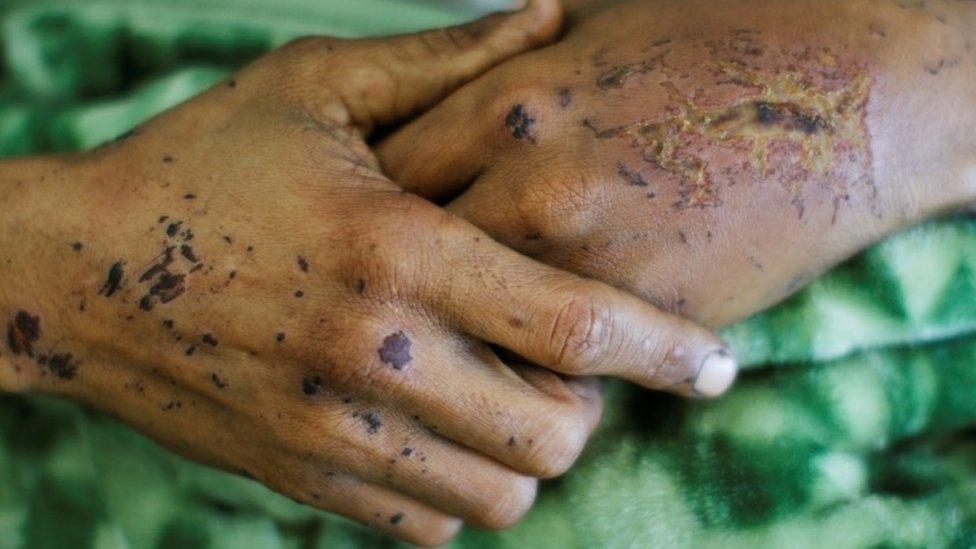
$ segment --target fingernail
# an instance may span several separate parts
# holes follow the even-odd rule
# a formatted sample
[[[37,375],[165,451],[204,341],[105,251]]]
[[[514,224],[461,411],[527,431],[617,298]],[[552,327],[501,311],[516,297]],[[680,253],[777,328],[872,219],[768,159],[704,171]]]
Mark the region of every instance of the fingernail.
[[[528,0],[514,0],[508,4],[504,11],[513,12],[520,11],[526,7],[528,3]]]
[[[709,354],[704,360],[692,389],[700,396],[709,397],[714,397],[722,394],[732,385],[736,377],[738,369],[737,362],[728,350],[722,349]]]

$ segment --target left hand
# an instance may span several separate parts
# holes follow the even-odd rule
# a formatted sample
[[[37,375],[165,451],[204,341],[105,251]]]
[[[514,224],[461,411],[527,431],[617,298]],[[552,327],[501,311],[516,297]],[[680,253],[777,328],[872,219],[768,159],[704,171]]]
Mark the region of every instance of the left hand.
[[[387,172],[407,189],[434,198],[461,194],[447,207],[511,247],[550,264],[624,288],[664,307],[714,327],[755,313],[785,297],[818,274],[886,234],[940,212],[972,201],[976,184],[976,48],[973,44],[976,8],[963,2],[908,8],[895,1],[869,3],[750,0],[722,4],[697,0],[616,2],[602,12],[594,3],[560,43],[509,61],[454,94],[446,102],[380,144],[379,155]]]

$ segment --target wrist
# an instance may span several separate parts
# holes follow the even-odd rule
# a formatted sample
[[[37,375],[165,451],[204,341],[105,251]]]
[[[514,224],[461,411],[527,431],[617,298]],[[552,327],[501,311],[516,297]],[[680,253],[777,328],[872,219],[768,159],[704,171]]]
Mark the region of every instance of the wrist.
[[[75,363],[74,356],[61,350],[61,342],[68,338],[68,310],[76,310],[79,305],[72,294],[79,272],[70,260],[70,254],[79,255],[78,241],[70,238],[68,229],[78,214],[71,197],[80,191],[71,161],[50,157],[9,161],[0,164],[0,209],[5,213],[0,218],[0,391],[25,393],[36,391],[47,384],[45,378],[53,377],[64,379],[71,377]]]

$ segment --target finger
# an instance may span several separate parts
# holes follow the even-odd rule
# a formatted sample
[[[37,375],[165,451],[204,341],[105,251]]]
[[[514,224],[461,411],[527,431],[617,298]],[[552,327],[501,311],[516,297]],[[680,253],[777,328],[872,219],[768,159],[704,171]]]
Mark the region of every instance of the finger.
[[[404,190],[435,201],[451,197],[466,187],[479,176],[492,161],[494,148],[488,132],[480,122],[483,118],[491,119],[493,113],[479,112],[473,103],[471,94],[458,92],[378,143],[375,150],[384,172]],[[462,122],[476,112],[478,122],[470,123]]]
[[[583,279],[526,258],[492,241],[478,230],[458,230],[458,236],[447,245],[445,261],[450,265],[435,282],[440,291],[439,313],[454,320],[460,328],[473,336],[508,349],[539,365],[570,375],[606,375],[623,378],[650,388],[666,390],[685,395],[711,397],[723,393],[734,381],[737,365],[729,350],[714,334],[687,320],[663,312],[631,295],[599,282]]]
[[[338,514],[365,525],[370,526],[402,541],[423,546],[436,546],[445,543],[457,535],[462,525],[462,521],[415,499],[388,488],[365,482],[353,476],[328,470],[309,469],[306,464],[298,464],[282,469],[293,474],[293,478],[286,480],[284,486],[276,489],[305,504]]]
[[[300,59],[315,71],[310,83],[321,86],[340,96],[353,124],[367,131],[378,124],[391,124],[439,101],[456,88],[497,64],[515,55],[554,40],[561,24],[562,10],[558,0],[531,0],[526,7],[514,13],[494,14],[468,24],[389,38],[342,42],[329,39],[307,39],[292,48],[305,51]],[[322,93],[313,85],[307,91],[310,98]]]
[[[387,487],[408,495],[477,527],[492,529],[502,529],[513,525],[530,509],[534,501],[538,483],[536,479],[519,474],[498,462],[429,432],[420,424],[388,407],[361,403],[357,410],[346,417],[346,424],[339,427],[349,450],[336,458],[336,466],[372,483]]]
[[[307,349],[299,359],[313,368],[318,378],[337,394],[359,392],[367,399],[398,407],[415,421],[441,436],[491,457],[521,473],[539,478],[550,478],[563,474],[575,462],[600,418],[603,403],[597,398],[581,398],[550,372],[531,367],[519,367],[522,377],[506,365],[483,343],[449,334],[439,327],[426,329],[406,327],[395,321],[384,325],[374,317],[349,322],[349,327],[333,326],[332,332],[338,340],[347,342],[342,350],[333,345],[323,356]]]

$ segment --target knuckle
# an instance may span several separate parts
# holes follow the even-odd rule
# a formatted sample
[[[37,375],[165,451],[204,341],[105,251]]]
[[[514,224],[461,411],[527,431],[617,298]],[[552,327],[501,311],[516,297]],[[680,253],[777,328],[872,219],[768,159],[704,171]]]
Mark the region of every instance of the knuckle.
[[[516,201],[519,219],[525,219],[535,233],[548,238],[561,239],[576,239],[585,235],[588,230],[586,212],[592,211],[594,202],[590,186],[582,176],[568,179],[559,175],[534,179],[531,185],[524,186],[517,191],[519,195]]]
[[[595,292],[582,291],[560,306],[555,316],[549,336],[547,348],[551,354],[552,366],[558,370],[583,375],[588,374],[601,358],[608,353],[614,329],[613,324],[614,314],[610,305],[603,300],[595,296]]]
[[[562,413],[556,414],[549,419],[538,434],[533,437],[527,458],[533,470],[533,475],[543,479],[553,478],[565,474],[582,452],[588,438],[588,431],[584,417],[580,410],[573,409]]]
[[[505,480],[500,479],[495,485],[499,487],[483,512],[478,514],[480,526],[492,530],[501,530],[511,527],[524,517],[531,508],[534,502],[539,482],[534,478],[513,473]]]

